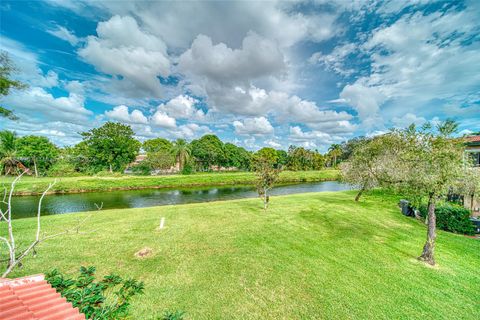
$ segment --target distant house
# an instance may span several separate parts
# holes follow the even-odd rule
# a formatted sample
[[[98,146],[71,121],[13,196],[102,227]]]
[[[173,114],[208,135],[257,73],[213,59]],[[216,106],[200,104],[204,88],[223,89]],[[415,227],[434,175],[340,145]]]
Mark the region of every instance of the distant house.
[[[5,320],[12,320],[16,319],[29,320],[38,320],[42,319],[55,320],[85,320],[85,315],[81,313],[68,302],[45,280],[43,275],[35,275],[21,278],[13,279],[0,278],[0,319]]]
[[[476,166],[480,166],[480,135],[476,135],[472,136],[466,137],[466,146],[465,151],[472,159],[473,157],[474,165]]]
[[[475,135],[466,137],[466,146],[465,151],[468,158],[473,159],[473,162],[479,171],[480,169],[480,135]],[[477,195],[477,197],[473,199],[473,205],[470,197],[464,197],[464,206],[469,209],[473,208],[472,216],[480,216],[480,199]]]

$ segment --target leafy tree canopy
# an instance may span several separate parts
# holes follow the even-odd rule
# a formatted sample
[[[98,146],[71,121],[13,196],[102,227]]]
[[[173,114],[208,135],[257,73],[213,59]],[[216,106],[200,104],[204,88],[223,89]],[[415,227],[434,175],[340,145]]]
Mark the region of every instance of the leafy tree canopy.
[[[84,141],[83,147],[87,154],[87,156],[94,165],[100,169],[106,169],[120,171],[124,169],[128,164],[134,160],[140,149],[141,143],[134,138],[134,132],[130,126],[119,123],[112,122],[108,122],[98,128],[95,128],[89,131],[81,133],[83,137]]]

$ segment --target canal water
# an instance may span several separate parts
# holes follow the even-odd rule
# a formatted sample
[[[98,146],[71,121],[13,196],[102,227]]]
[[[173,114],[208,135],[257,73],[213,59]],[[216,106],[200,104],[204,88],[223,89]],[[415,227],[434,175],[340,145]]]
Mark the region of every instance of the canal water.
[[[258,197],[257,192],[253,186],[222,186],[220,187],[184,188],[170,189],[151,189],[116,191],[69,194],[48,195],[44,198],[42,206],[42,215],[62,214],[66,213],[96,210],[96,204],[100,206],[103,202],[103,209],[135,208],[166,205],[204,202]],[[351,186],[335,181],[324,182],[278,185],[271,191],[271,195],[283,195],[310,192],[339,191],[350,189]],[[15,219],[35,216],[40,196],[18,196],[13,198],[13,215]]]

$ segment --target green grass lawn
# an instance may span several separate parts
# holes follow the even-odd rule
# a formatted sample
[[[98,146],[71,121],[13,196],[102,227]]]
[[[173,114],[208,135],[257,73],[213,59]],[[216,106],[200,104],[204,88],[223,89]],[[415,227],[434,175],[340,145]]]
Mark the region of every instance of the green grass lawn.
[[[228,185],[243,184],[253,184],[255,179],[254,173],[250,172],[226,172],[224,173],[201,173],[189,175],[144,176],[134,176],[130,175],[114,176],[97,176],[63,177],[57,178],[57,183],[52,189],[53,193],[83,192],[88,191],[102,191],[128,189],[181,187],[198,186]],[[296,182],[309,182],[331,180],[336,180],[339,176],[339,170],[326,169],[319,171],[301,171],[297,172],[289,171],[282,172],[280,175],[280,183]],[[24,194],[41,193],[45,190],[49,183],[56,179],[48,176],[39,178],[24,176],[18,183],[16,187],[17,194]],[[0,183],[9,184],[13,179],[13,177],[8,177],[0,176]]]
[[[39,249],[37,257],[26,260],[23,267],[10,276],[19,276],[44,272],[54,267],[70,274],[75,273],[80,265],[94,265],[101,275],[111,272],[144,280],[146,288],[144,296],[133,299],[131,319],[147,319],[166,310],[185,310],[189,319],[480,319],[480,240],[439,231],[436,253],[438,266],[430,267],[416,260],[426,237],[425,226],[413,219],[401,215],[392,196],[368,195],[358,203],[353,202],[354,192],[326,192],[273,197],[269,211],[263,212],[260,199],[252,199],[207,203],[48,216],[43,219],[43,230],[50,233],[70,227],[87,214],[92,215],[85,229],[97,229],[91,234],[62,236],[43,243]],[[15,229],[19,234],[19,241],[24,243],[28,233],[33,235],[34,219],[15,220]],[[139,260],[133,254],[145,247],[153,248],[153,256]],[[156,230],[162,216],[166,218],[166,228],[161,231]]]

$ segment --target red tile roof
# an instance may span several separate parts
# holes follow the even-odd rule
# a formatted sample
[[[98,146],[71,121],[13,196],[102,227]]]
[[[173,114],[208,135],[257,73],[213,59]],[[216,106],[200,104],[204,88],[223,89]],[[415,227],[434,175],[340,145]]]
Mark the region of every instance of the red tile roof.
[[[10,279],[0,278],[0,319],[5,320],[85,320],[85,315],[81,314],[77,308],[73,308],[72,304],[68,302],[45,280],[43,275],[35,275],[26,277],[14,279]]]
[[[466,140],[469,142],[480,142],[480,135],[476,135],[474,136],[470,136],[466,137]]]

